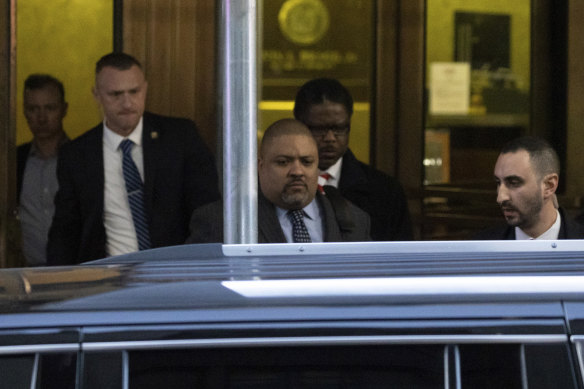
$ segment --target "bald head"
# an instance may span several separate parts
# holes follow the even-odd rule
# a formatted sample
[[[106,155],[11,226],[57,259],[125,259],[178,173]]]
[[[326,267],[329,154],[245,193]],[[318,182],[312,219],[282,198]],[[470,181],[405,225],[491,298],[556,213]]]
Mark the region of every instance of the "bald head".
[[[275,122],[268,127],[264,133],[260,147],[260,156],[263,156],[265,149],[270,147],[274,140],[283,136],[306,136],[312,139],[315,146],[317,145],[310,131],[307,126],[298,120],[290,118],[285,119],[282,119]]]
[[[258,172],[261,191],[268,200],[279,207],[285,209],[300,209],[307,206],[315,197],[318,181],[318,152],[316,143],[309,129],[302,123],[293,119],[283,119],[274,123],[266,130],[261,144],[260,155],[258,159]]]

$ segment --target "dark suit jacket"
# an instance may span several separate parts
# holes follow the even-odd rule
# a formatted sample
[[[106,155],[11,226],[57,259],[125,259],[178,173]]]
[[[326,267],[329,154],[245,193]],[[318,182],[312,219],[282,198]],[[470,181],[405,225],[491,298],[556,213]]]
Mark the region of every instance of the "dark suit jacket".
[[[584,225],[584,212],[576,216],[574,220],[581,225]]]
[[[568,218],[564,210],[560,206],[559,210],[561,217],[561,225],[558,239],[584,239],[584,227],[581,225]],[[479,232],[473,239],[476,240],[516,240],[515,227],[506,224],[501,226]]]
[[[24,174],[27,160],[32,146],[32,142],[29,142],[18,146],[17,151],[17,201],[20,201],[20,196],[22,189]]]
[[[186,119],[174,118],[145,113],[143,119],[143,138],[145,207],[149,224],[150,237],[152,248],[182,244],[188,235],[189,218],[196,207],[220,199],[217,172],[213,157],[199,135],[193,122]],[[60,150],[57,171],[59,186],[55,201],[56,207],[55,214],[49,235],[48,248],[48,261],[49,265],[74,264],[105,257],[106,235],[103,218],[104,204],[104,170],[102,145],[103,125],[101,124],[65,145]]]
[[[324,212],[324,242],[356,241],[370,241],[369,230],[370,220],[367,214],[346,200],[346,208],[343,212],[350,212],[355,225],[351,228],[343,228],[339,226],[336,210],[326,196],[317,193],[317,199]],[[190,236],[185,243],[212,243],[223,242],[223,206],[222,201],[217,201],[194,210],[190,224]],[[278,219],[274,205],[259,192],[258,197],[258,243],[286,243],[286,239]]]
[[[344,155],[338,188],[344,197],[369,214],[371,218],[371,238],[375,241],[400,241],[413,239],[412,225],[408,209],[407,201],[400,183],[395,179],[380,171],[357,160],[349,148]]]

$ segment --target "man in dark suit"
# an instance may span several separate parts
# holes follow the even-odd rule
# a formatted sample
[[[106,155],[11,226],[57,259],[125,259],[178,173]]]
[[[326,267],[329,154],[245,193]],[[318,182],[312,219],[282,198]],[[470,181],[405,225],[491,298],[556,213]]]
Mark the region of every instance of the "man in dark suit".
[[[340,196],[333,187],[326,196],[317,191],[318,163],[318,153],[316,144],[308,128],[300,122],[293,119],[284,119],[276,122],[267,129],[263,137],[258,162],[258,171],[260,191],[258,198],[258,243],[365,241],[369,239],[369,218],[367,214]],[[190,226],[191,233],[187,243],[207,243],[223,241],[223,220],[222,203],[218,201],[199,208],[193,213]],[[308,240],[300,240],[298,232],[305,225],[304,236]],[[301,215],[302,223],[293,218],[294,210]]]
[[[96,65],[96,82],[93,93],[103,112],[105,121],[62,148],[58,163],[59,190],[55,198],[56,210],[49,236],[48,261],[49,265],[72,264],[149,248],[182,244],[187,237],[189,218],[195,208],[219,198],[217,173],[213,157],[198,134],[194,124],[191,120],[166,117],[144,112],[147,84],[140,63],[134,58],[124,53],[112,53],[101,58]]]
[[[65,99],[65,91],[62,82],[48,74],[32,74],[25,80],[24,89],[23,111],[29,128],[33,136],[32,141],[19,146],[17,150],[17,196],[19,203],[18,213],[22,235],[22,249],[27,264],[31,266],[41,266],[46,264],[46,251],[48,234],[54,212],[54,197],[58,187],[56,171],[59,148],[69,139],[63,129],[63,120],[67,114],[68,105]]]
[[[495,165],[494,174],[497,185],[497,202],[501,208],[507,224],[497,228],[486,230],[478,234],[475,238],[479,240],[516,240],[539,239],[545,240],[568,239],[579,239],[584,238],[584,231],[582,227],[568,218],[565,212],[559,207],[555,193],[558,187],[560,167],[558,155],[546,141],[535,137],[525,136],[510,141],[503,147]]]
[[[294,116],[308,126],[317,142],[319,151],[319,167],[321,174],[319,181],[322,186],[329,185],[337,187],[343,196],[368,213],[371,218],[371,238],[377,241],[413,240],[411,221],[403,189],[397,180],[378,170],[357,160],[348,147],[352,112],[353,114],[353,99],[347,89],[336,80],[325,78],[310,80],[300,88],[296,96],[294,110]]]

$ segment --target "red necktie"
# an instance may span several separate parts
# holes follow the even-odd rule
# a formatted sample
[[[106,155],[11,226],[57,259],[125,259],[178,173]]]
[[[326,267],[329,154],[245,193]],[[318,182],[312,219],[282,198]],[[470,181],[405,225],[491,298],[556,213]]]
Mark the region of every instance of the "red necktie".
[[[325,173],[321,173],[320,176],[321,177],[325,179],[325,181],[327,181],[332,177],[329,173],[323,172]],[[318,184],[318,189],[320,193],[324,195],[325,193],[324,189],[322,185]],[[326,185],[326,182],[325,183]]]

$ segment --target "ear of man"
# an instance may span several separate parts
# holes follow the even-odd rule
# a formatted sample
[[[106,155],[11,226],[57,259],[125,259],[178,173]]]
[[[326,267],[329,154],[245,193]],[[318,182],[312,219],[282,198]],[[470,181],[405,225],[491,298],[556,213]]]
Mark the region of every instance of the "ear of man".
[[[545,175],[542,180],[543,189],[544,193],[544,199],[547,199],[553,196],[555,197],[555,193],[558,187],[559,183],[559,178],[558,174],[554,173],[550,173],[550,174]]]

